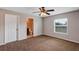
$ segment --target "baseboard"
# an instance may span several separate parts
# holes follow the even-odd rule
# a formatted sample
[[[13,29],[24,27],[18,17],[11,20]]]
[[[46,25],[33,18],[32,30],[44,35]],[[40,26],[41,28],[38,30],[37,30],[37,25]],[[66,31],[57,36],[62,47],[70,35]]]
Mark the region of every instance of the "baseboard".
[[[0,43],[0,46],[3,45],[7,44],[5,43]]]
[[[65,39],[60,38],[48,35],[44,35],[44,36],[48,36],[53,38],[65,40],[70,42],[77,43],[79,44],[79,42],[71,40]]]
[[[29,38],[25,38],[23,39],[19,39],[15,41],[11,41],[14,42],[24,40]],[[12,42],[8,42],[6,43],[0,43],[0,47],[1,45],[5,45]],[[36,36],[32,36],[35,37],[40,36],[42,35],[34,35]],[[30,38],[32,38],[31,36]]]
[[[42,35],[38,35],[32,36],[35,37],[42,36],[46,36],[58,39],[60,39],[71,42],[76,43],[78,43],[79,45],[79,42],[70,40],[60,38],[48,35],[40,34]],[[8,43],[1,43],[0,46],[2,45],[6,45]],[[20,41],[25,39],[19,39],[21,40],[17,40]],[[28,39],[27,37],[26,39]],[[11,43],[10,41],[9,43]],[[13,40],[13,42],[14,42],[14,41]],[[32,37],[31,37],[31,38],[32,38]]]

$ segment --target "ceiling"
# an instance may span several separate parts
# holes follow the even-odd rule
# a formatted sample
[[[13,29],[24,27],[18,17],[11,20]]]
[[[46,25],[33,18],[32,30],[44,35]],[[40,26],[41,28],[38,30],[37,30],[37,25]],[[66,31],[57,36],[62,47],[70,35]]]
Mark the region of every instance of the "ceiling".
[[[34,15],[38,16],[40,15],[36,14],[32,13],[40,10],[38,8],[40,7],[0,7],[0,9],[12,10],[13,11],[20,12],[21,13]],[[49,16],[54,15],[55,15],[68,12],[72,11],[79,10],[79,7],[46,7],[46,9],[52,9],[56,10],[50,13],[51,15]]]

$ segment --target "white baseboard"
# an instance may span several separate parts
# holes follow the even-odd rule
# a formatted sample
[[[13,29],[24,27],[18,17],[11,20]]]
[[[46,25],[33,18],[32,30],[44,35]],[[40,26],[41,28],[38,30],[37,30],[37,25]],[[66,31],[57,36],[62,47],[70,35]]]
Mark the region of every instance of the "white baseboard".
[[[3,45],[7,44],[5,43],[0,43],[0,46]]]
[[[52,37],[58,38],[61,39],[72,42],[77,43],[79,43],[79,41],[77,41],[69,39],[57,37],[45,34],[46,35]]]

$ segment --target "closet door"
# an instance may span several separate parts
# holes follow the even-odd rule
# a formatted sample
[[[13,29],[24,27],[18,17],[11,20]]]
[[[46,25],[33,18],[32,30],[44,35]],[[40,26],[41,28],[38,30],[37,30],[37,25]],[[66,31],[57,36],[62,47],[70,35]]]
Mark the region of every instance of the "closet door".
[[[0,45],[4,44],[4,42],[5,37],[4,37],[5,35],[4,31],[6,30],[4,29],[5,27],[4,23],[5,24],[3,17],[4,19],[3,15],[4,16],[1,12],[0,14]]]
[[[16,41],[17,39],[17,31],[16,33],[17,25],[17,15],[5,14],[5,43],[12,42],[12,41]]]

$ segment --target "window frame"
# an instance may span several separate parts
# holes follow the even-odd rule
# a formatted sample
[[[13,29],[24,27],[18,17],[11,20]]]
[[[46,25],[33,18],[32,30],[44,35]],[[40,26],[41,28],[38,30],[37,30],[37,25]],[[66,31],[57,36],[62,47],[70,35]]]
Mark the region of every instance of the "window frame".
[[[59,18],[54,20],[54,33],[63,34],[69,35],[68,34],[68,18]],[[56,24],[55,20],[60,20],[61,19],[67,19],[67,23],[66,28],[67,26],[67,32],[66,33],[62,32],[57,32],[56,29],[56,25],[55,24]]]

